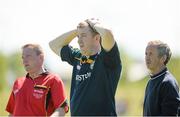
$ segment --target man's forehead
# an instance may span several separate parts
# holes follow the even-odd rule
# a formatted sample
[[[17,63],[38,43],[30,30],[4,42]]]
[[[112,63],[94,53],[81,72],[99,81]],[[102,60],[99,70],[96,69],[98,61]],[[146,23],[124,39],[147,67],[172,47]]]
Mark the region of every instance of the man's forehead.
[[[148,43],[147,48],[157,48],[157,45],[155,44],[149,44]]]
[[[22,49],[24,50],[22,51],[33,51],[33,48],[31,47],[27,47]]]
[[[79,24],[77,27],[78,34],[82,34],[80,35],[84,34],[82,35],[90,33],[91,29],[89,28],[89,24],[86,22],[84,21],[80,23]]]
[[[23,54],[27,54],[34,53],[36,52],[32,49],[34,48],[24,48],[22,52]]]
[[[78,30],[78,34],[85,34],[89,33],[90,30],[89,27],[85,26],[87,27],[79,28],[78,28],[77,32]]]
[[[149,45],[146,47],[146,51],[155,52],[157,52],[157,46],[153,45]]]

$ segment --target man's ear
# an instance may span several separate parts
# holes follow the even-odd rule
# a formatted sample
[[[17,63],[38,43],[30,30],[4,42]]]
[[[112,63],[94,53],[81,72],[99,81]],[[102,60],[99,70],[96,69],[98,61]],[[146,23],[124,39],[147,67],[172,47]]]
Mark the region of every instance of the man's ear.
[[[43,62],[44,60],[44,55],[42,54],[40,54],[40,58]]]
[[[164,63],[166,61],[167,57],[167,55],[163,55],[161,58],[162,63]]]
[[[98,41],[100,41],[101,37],[100,34],[96,34],[98,35],[95,35],[95,39]]]

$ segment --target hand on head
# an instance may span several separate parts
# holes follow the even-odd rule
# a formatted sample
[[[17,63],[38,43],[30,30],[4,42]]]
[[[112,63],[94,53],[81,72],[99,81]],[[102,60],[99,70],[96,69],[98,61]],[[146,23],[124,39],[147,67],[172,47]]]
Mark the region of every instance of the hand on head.
[[[90,27],[93,28],[94,28],[95,23],[96,24],[100,24],[100,23],[99,19],[91,18],[90,19],[86,19],[85,22],[87,22]]]

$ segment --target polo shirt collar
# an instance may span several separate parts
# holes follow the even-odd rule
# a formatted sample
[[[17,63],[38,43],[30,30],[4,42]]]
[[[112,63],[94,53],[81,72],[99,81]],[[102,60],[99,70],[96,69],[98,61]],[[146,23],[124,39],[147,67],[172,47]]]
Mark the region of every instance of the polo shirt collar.
[[[154,75],[150,75],[151,80],[152,79],[155,79],[161,76],[166,73],[167,69],[167,67],[165,68],[160,72]]]
[[[49,73],[47,69],[44,69],[44,72],[38,75],[48,75]],[[26,76],[26,78],[31,78],[29,75],[29,73],[27,73]]]

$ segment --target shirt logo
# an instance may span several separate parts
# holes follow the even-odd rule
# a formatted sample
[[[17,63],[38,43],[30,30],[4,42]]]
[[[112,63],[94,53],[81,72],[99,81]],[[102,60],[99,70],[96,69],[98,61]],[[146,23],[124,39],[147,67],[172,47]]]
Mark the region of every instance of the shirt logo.
[[[39,99],[43,97],[43,94],[35,93],[33,93],[33,96],[37,99]]]
[[[38,99],[42,98],[44,93],[43,89],[34,89],[33,96],[37,99]]]
[[[88,73],[80,75],[76,75],[76,81],[85,81],[83,80],[87,79],[91,77],[91,72],[88,72]]]
[[[48,88],[47,86],[41,85],[34,85],[34,89],[33,96],[37,99],[38,99],[42,98],[44,94]]]
[[[80,70],[81,68],[81,66],[79,65],[77,65],[77,70]]]
[[[36,93],[43,94],[45,92],[41,89],[37,90],[35,88],[34,91]]]

